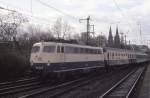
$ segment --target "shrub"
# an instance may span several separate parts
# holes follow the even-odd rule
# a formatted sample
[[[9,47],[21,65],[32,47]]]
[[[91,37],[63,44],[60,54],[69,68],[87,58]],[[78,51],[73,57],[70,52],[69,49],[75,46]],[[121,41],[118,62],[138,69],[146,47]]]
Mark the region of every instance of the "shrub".
[[[1,51],[0,54],[0,67],[1,65],[0,71],[0,75],[1,79],[8,79],[22,76],[23,75],[24,75],[29,68],[29,62],[28,57],[25,57],[27,56],[21,54],[20,52],[16,51],[4,50],[6,51]]]

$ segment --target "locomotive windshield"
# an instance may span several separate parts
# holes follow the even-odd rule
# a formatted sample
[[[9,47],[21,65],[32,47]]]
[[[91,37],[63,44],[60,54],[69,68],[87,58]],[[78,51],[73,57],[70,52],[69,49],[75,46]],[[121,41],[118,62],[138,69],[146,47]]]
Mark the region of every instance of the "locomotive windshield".
[[[32,51],[30,52],[34,53],[39,52],[40,48],[39,46],[33,46]]]
[[[44,52],[50,53],[55,52],[55,46],[44,46],[43,51]]]

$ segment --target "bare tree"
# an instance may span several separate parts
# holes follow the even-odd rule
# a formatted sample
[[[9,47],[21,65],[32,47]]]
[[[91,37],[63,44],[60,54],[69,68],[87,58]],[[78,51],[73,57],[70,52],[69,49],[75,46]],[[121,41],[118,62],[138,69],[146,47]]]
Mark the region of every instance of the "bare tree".
[[[72,27],[65,21],[64,21],[60,18],[58,18],[54,24],[53,28],[52,26],[52,31],[58,40],[59,39],[66,39],[68,36],[68,39],[71,34],[71,31]]]
[[[68,35],[69,36],[71,32],[71,26],[66,22],[64,22],[62,28],[63,26],[62,31],[62,37],[64,40],[67,36]]]
[[[62,24],[62,19],[60,18],[58,18],[55,23],[52,29],[54,34],[56,35],[57,39],[60,39],[61,37]]]
[[[17,28],[23,23],[28,22],[28,19],[24,17],[21,13],[16,12],[12,12],[10,13],[9,13],[6,15],[1,16],[0,19],[0,29],[1,31],[0,32],[1,40],[8,41],[12,41],[10,40],[16,39],[17,34],[18,32],[17,33]]]

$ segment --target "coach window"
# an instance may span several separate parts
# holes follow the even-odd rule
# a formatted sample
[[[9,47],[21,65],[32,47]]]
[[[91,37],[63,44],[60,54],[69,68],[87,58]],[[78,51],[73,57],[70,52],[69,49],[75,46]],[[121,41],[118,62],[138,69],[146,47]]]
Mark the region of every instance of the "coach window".
[[[80,53],[83,53],[83,48],[80,48]]]
[[[86,48],[88,49],[86,50],[88,54],[90,53],[90,49]]]
[[[91,54],[92,53],[92,49],[88,49],[88,53]]]
[[[100,53],[98,51],[100,50],[96,49],[96,54]]]
[[[89,53],[94,54],[95,52],[95,50],[91,49],[90,48],[91,52]]]
[[[78,48],[74,47],[74,52],[72,53],[77,53],[78,52]]]
[[[73,53],[76,53],[77,51],[76,47],[73,47]]]
[[[95,48],[94,50],[93,48],[93,54],[97,53],[96,52]]]
[[[81,53],[85,54],[84,53],[84,48],[81,48]]]
[[[95,49],[95,54],[97,54],[97,49]]]
[[[111,57],[111,52],[109,52],[109,56]]]
[[[80,48],[77,47],[77,53],[80,53]]]
[[[44,46],[43,51],[43,52],[47,52],[50,53],[55,52],[55,46]]]
[[[73,53],[73,47],[70,47],[66,46],[65,49],[65,53]]]
[[[88,53],[88,49],[86,47],[85,49],[85,53]]]
[[[82,53],[86,54],[86,48],[83,48],[83,49],[84,52]]]
[[[130,53],[130,57],[131,59],[131,55]]]
[[[93,50],[93,54],[96,54],[96,50],[94,48]]]
[[[110,58],[108,57],[110,57],[108,52],[107,57],[109,61]]]
[[[98,50],[98,54],[101,54],[103,52],[100,50]]]
[[[92,54],[95,54],[95,49],[92,49]]]
[[[89,54],[93,54],[93,51],[92,53],[93,49],[89,49],[88,52]]]
[[[88,53],[91,54],[92,54],[93,49],[92,51],[92,49],[88,49]]]
[[[97,54],[99,54],[99,50],[97,48],[96,53]]]
[[[81,48],[81,53],[85,54],[83,53],[85,53],[85,49],[83,48]]]
[[[91,49],[88,49],[88,53],[90,54],[91,53]]]
[[[89,54],[89,49],[87,49],[87,53]]]
[[[114,56],[114,53],[112,53],[112,56]]]
[[[98,50],[98,54],[100,54],[100,50]]]
[[[112,51],[112,59],[114,59],[114,53]]]

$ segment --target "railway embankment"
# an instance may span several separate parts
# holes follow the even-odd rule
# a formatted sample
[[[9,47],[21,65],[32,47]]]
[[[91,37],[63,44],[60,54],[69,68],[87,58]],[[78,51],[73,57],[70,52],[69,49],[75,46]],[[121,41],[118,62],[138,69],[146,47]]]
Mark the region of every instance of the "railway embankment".
[[[139,91],[139,95],[138,98],[150,98],[150,63],[147,67],[147,69],[143,78],[145,79],[143,81],[141,87]]]

